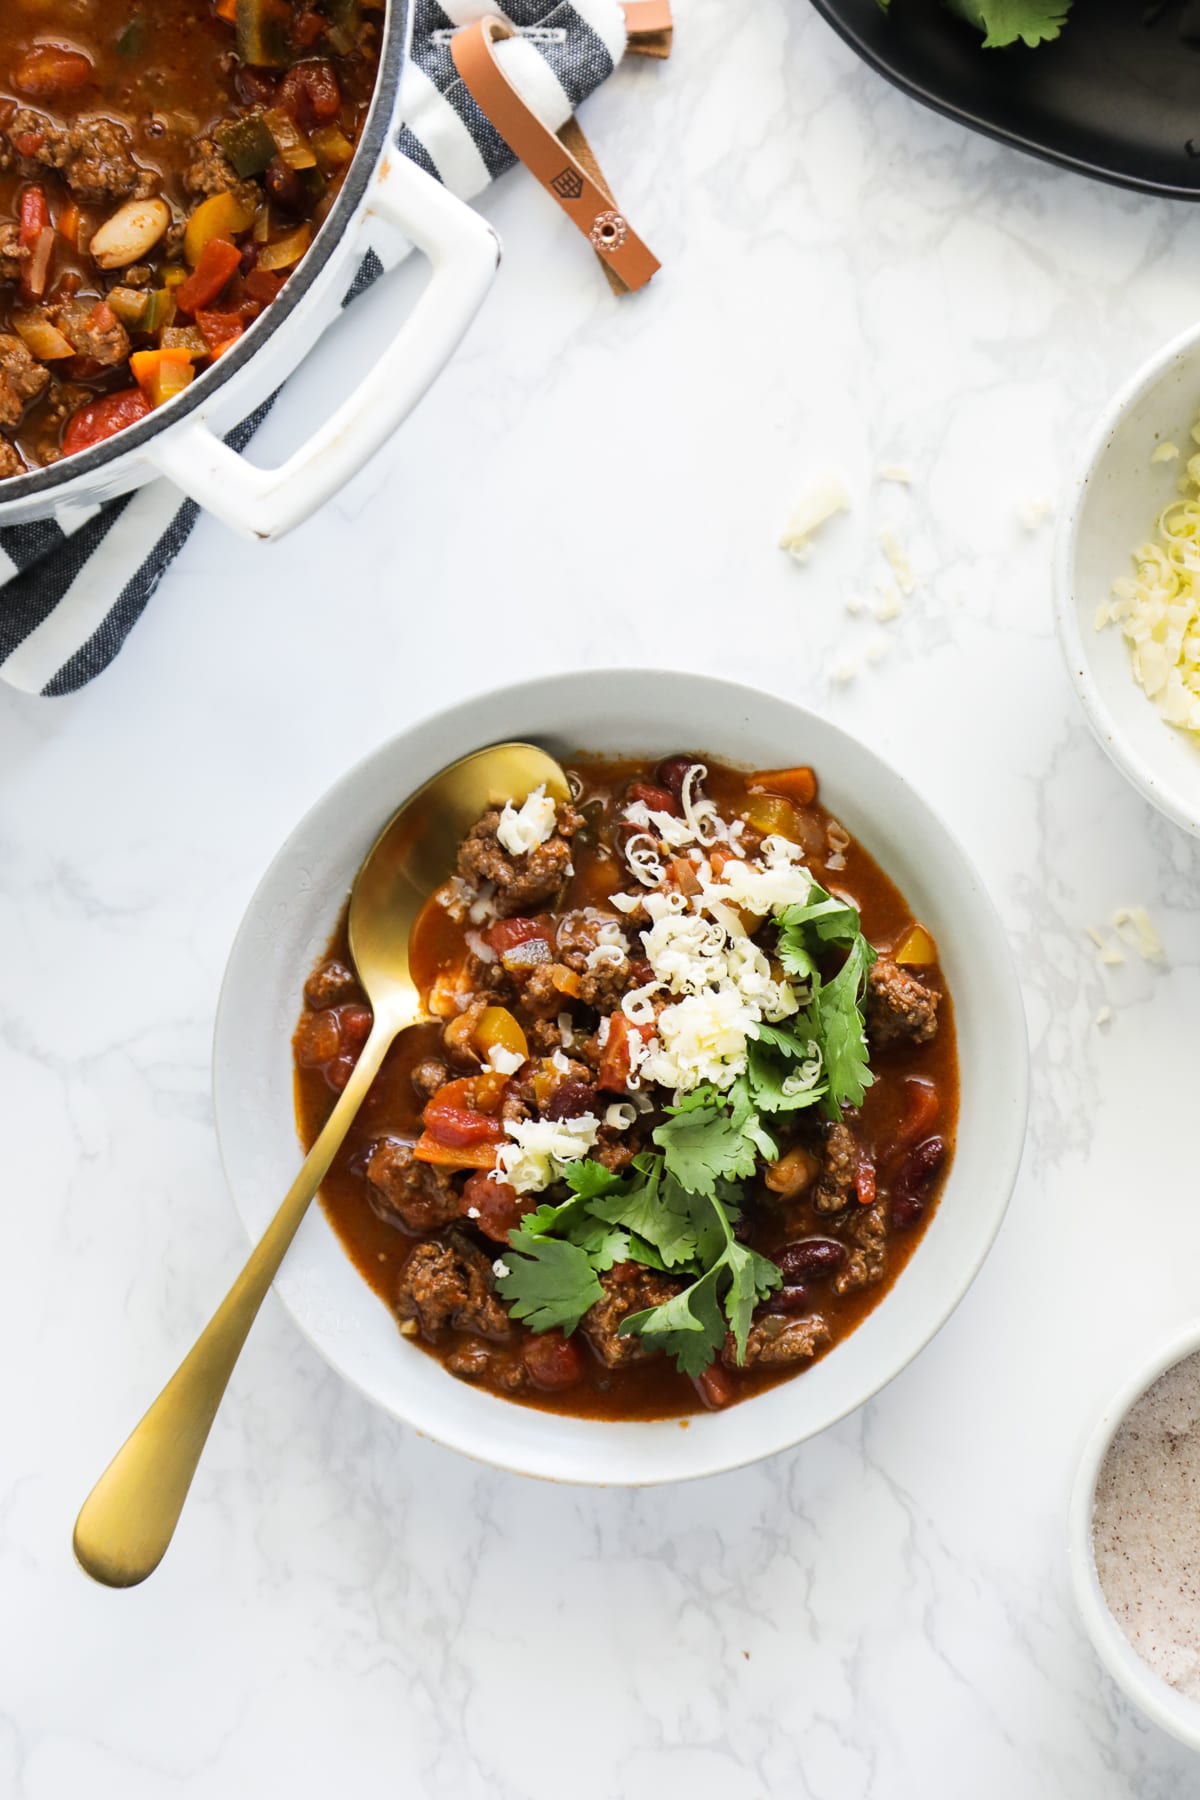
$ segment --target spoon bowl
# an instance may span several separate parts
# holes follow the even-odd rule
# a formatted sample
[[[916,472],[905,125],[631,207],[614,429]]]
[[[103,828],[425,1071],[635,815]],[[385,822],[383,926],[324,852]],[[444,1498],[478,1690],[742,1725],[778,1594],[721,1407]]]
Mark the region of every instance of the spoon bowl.
[[[349,919],[350,952],[373,1011],[372,1031],[339,1099],[283,1201],[209,1325],[96,1484],[79,1513],[72,1541],[79,1564],[96,1580],[113,1588],[136,1585],[154,1571],[168,1548],[215,1415],[250,1328],[286,1252],[397,1034],[422,1017],[421,998],[411,972],[409,951],[412,929],[425,902],[453,869],[458,843],[483,812],[507,800],[519,803],[540,786],[558,803],[570,797],[565,775],[550,755],[530,744],[506,743],[475,752],[442,770],[414,794],[389,821],[372,846],[353,881]]]

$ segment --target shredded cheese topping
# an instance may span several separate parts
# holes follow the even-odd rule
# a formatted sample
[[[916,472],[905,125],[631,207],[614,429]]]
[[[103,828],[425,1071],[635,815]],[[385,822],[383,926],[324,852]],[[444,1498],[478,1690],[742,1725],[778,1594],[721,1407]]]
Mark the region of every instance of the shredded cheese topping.
[[[577,1117],[560,1121],[537,1119],[510,1122],[507,1127],[510,1141],[500,1146],[497,1152],[496,1172],[519,1193],[540,1192],[562,1177],[567,1164],[583,1159],[594,1145],[600,1121],[590,1112]]]
[[[497,840],[513,856],[527,854],[550,838],[553,832],[556,819],[556,808],[554,800],[546,794],[545,784],[541,784],[529,794],[519,810],[514,809],[511,800],[505,803],[497,829]]]

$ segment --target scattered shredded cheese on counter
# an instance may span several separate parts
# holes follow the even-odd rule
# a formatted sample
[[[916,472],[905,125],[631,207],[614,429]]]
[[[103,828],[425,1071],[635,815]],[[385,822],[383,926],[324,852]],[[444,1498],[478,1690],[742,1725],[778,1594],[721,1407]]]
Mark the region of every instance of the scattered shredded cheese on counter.
[[[798,560],[806,560],[811,551],[811,541],[815,532],[831,518],[850,507],[850,497],[844,483],[837,475],[828,474],[815,484],[794,506],[786,521],[779,539],[779,546]]]
[[[911,469],[906,465],[894,463],[882,464],[879,470],[879,479],[903,485],[910,485],[913,479]]]
[[[1025,502],[1018,511],[1019,521],[1024,529],[1032,533],[1038,530],[1049,518],[1053,509],[1051,503],[1042,497]]]
[[[891,581],[880,585],[880,598],[874,608],[874,616],[879,623],[888,623],[894,621],[903,612],[903,606],[895,585]]]
[[[880,536],[881,547],[902,593],[907,596],[912,594],[917,584],[917,578],[909,557],[891,530],[884,530]]]
[[[1157,962],[1165,961],[1165,952],[1160,936],[1144,906],[1138,905],[1133,907],[1116,909],[1112,917],[1113,929],[1142,956],[1144,961]]]
[[[1094,926],[1087,926],[1087,933],[1100,953],[1100,959],[1103,964],[1113,966],[1123,964],[1126,960],[1121,950],[1107,939],[1103,931]]]
[[[510,801],[505,803],[496,832],[498,842],[512,855],[527,854],[549,839],[554,830],[556,815],[555,801],[546,793],[545,785],[541,784],[529,794],[519,810],[515,809]]]

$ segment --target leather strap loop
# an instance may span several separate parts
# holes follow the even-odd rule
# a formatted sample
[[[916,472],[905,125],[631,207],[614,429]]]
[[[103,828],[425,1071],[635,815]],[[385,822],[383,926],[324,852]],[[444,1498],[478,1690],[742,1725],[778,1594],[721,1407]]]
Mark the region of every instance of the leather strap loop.
[[[625,0],[623,7],[626,23],[628,53],[664,59],[670,55],[673,36],[673,22],[669,0]]]
[[[536,177],[591,244],[616,290],[635,291],[645,285],[660,265],[620,212],[577,125],[571,120],[558,137],[541,122],[512,85],[495,58],[495,43],[513,35],[511,28],[495,15],[488,15],[454,35],[450,45],[457,72],[478,106],[515,154]],[[571,143],[587,152],[586,158],[572,152]]]

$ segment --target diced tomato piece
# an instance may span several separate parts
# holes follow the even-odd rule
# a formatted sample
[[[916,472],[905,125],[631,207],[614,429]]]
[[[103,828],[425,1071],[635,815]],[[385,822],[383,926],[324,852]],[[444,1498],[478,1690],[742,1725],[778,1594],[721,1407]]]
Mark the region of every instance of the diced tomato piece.
[[[560,1330],[554,1329],[538,1335],[530,1335],[522,1348],[522,1359],[534,1385],[545,1391],[557,1391],[574,1385],[582,1378],[583,1368],[581,1357],[576,1347]]]
[[[326,60],[314,59],[296,65],[285,74],[279,86],[276,103],[306,133],[311,132],[316,124],[329,122],[338,118],[341,108],[341,93],[334,70]]]
[[[680,808],[675,796],[664,788],[641,782],[633,782],[628,789],[628,799],[632,802],[642,801],[650,811],[665,813],[671,816],[679,816]]]
[[[81,407],[72,415],[63,434],[62,447],[65,455],[76,454],[103,441],[148,415],[152,409],[148,398],[138,386],[104,396]]]
[[[875,1203],[876,1195],[876,1170],[874,1160],[864,1153],[860,1155],[855,1177],[856,1198],[860,1205],[869,1206]]]
[[[494,1167],[496,1152],[494,1144],[478,1144],[469,1146],[455,1147],[441,1143],[426,1131],[414,1146],[413,1155],[416,1160],[451,1169],[488,1169]]]
[[[30,247],[35,243],[41,232],[51,224],[50,210],[46,195],[41,185],[32,184],[24,189],[21,195],[19,207],[19,242],[22,247]]]
[[[280,277],[267,270],[252,269],[243,276],[243,287],[250,299],[264,306],[274,300],[282,289],[283,283]]]
[[[11,141],[19,156],[32,158],[43,147],[45,140],[45,133],[36,131],[31,131],[14,134]]]
[[[524,1213],[537,1204],[536,1197],[520,1197],[510,1184],[497,1180],[489,1173],[481,1171],[471,1175],[465,1183],[461,1198],[461,1210],[489,1237],[501,1244],[507,1244],[509,1234],[519,1223]]]
[[[243,317],[238,313],[227,313],[201,308],[194,314],[195,322],[211,349],[223,348],[242,335],[244,328]]]
[[[93,79],[93,67],[88,57],[79,52],[48,45],[38,45],[28,52],[14,70],[12,76],[13,86],[20,92],[31,97],[46,98],[65,92],[76,91],[87,85]]]
[[[175,291],[176,304],[180,311],[193,315],[200,309],[208,308],[238,269],[240,262],[240,252],[230,240],[213,236],[204,246],[196,266]]]
[[[603,1047],[597,1078],[597,1086],[605,1091],[625,1092],[632,1065],[632,1041],[638,1037],[645,1044],[654,1034],[654,1024],[633,1024],[621,1011],[610,1015],[608,1033]]]
[[[476,1095],[475,1078],[467,1077],[444,1084],[425,1107],[422,1117],[428,1134],[444,1145],[455,1147],[485,1143],[497,1144],[504,1136],[504,1129],[499,1119],[484,1112],[472,1109],[469,1103]]]
[[[541,937],[549,943],[553,928],[546,921],[524,917],[515,917],[500,920],[493,924],[484,935],[485,942],[501,956],[508,950],[533,938]]]
[[[693,1381],[706,1407],[715,1410],[727,1405],[736,1397],[736,1385],[732,1376],[718,1363],[712,1363]]]
[[[318,12],[307,10],[295,16],[289,28],[289,35],[292,45],[299,50],[310,50],[325,33],[327,22]]]
[[[896,1149],[906,1149],[929,1134],[940,1110],[940,1100],[936,1086],[928,1080],[917,1077],[908,1077],[905,1082],[907,1097],[907,1109],[895,1141]]]

